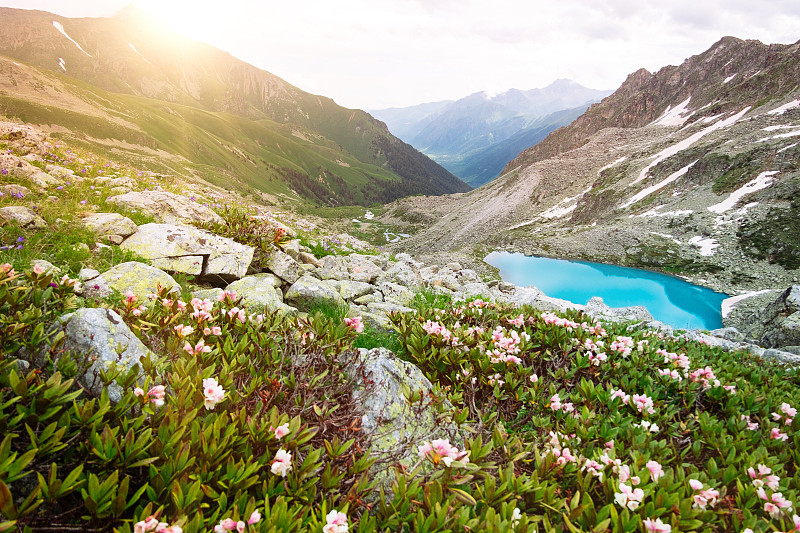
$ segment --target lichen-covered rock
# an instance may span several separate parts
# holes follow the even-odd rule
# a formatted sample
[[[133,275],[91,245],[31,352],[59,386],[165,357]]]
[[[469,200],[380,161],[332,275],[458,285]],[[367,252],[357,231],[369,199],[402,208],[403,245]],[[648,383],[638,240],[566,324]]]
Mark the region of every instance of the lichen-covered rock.
[[[272,274],[265,273],[247,276],[228,285],[225,290],[234,292],[239,296],[243,297],[242,304],[248,313],[255,314],[262,313],[266,310],[273,311],[277,310],[289,315],[297,313],[297,309],[285,304],[280,290],[281,280]]]
[[[14,196],[18,198],[21,198],[29,195],[31,192],[27,187],[17,184],[9,184],[0,186],[0,192],[4,195]]]
[[[47,227],[46,221],[29,208],[22,206],[7,206],[0,209],[0,219],[4,220],[8,222],[16,222],[20,227],[34,229],[43,229]]]
[[[455,438],[457,428],[441,418],[433,406],[425,401],[411,405],[407,398],[407,393],[422,392],[422,398],[428,399],[432,391],[432,385],[419,368],[408,362],[401,360],[386,348],[376,348],[371,350],[359,349],[358,371],[347,369],[354,381],[354,399],[362,412],[361,429],[369,439],[373,454],[379,457],[397,457],[401,464],[408,466],[418,461],[417,448],[423,441],[438,438]],[[372,473],[382,486],[392,479],[389,473],[391,464],[375,467]]]
[[[399,284],[388,282],[378,284],[377,288],[382,294],[385,302],[403,306],[408,306],[413,301],[415,294],[409,289]]]
[[[137,231],[137,225],[129,218],[117,213],[97,213],[88,215],[83,219],[83,223],[92,231],[98,235],[117,235],[123,237],[127,237],[133,234]]]
[[[253,257],[254,248],[194,227],[152,223],[140,226],[134,234],[122,243],[121,249],[133,251],[144,258],[152,261],[154,265],[165,270],[195,275],[219,277],[228,281],[241,278],[245,275]]]
[[[569,309],[583,310],[585,306],[560,299],[548,297],[541,291],[534,287],[529,287],[523,288],[517,287],[515,291],[507,296],[508,301],[519,306],[525,305],[529,305],[539,310],[549,312],[565,312]],[[498,290],[506,292],[501,289],[502,283],[498,285]]]
[[[349,301],[371,293],[375,290],[375,286],[368,283],[346,280],[332,280],[332,285],[337,288],[342,298]]]
[[[649,311],[643,306],[636,306],[617,308],[612,308],[605,304],[601,297],[592,297],[585,307],[585,311],[597,319],[613,321],[622,321],[649,322],[654,320]]]
[[[29,175],[28,179],[35,185],[40,188],[45,189],[51,187],[63,186],[66,182],[53,176],[48,173],[41,171],[36,171]]]
[[[303,311],[310,311],[318,304],[329,305],[339,307],[347,307],[347,305],[334,284],[325,280],[320,280],[307,275],[297,280],[285,293],[285,300],[292,305]]]
[[[31,260],[31,267],[38,267],[44,269],[44,272],[54,275],[60,275],[62,271],[57,267],[48,261],[41,259]]]
[[[380,275],[376,278],[376,283],[389,282],[393,282],[406,287],[412,290],[418,290],[422,284],[422,278],[418,271],[414,270],[408,263],[402,262],[398,262],[391,265]]]
[[[183,196],[164,191],[144,191],[140,192],[130,192],[108,198],[109,203],[122,206],[128,209],[141,211],[153,216],[158,220],[167,223],[179,223],[183,222],[198,223],[224,223],[223,219],[209,208]]]
[[[788,288],[762,310],[758,310],[750,314],[739,327],[746,338],[754,339],[761,345],[768,348],[779,348],[785,346],[800,345],[800,284]]]
[[[297,260],[304,264],[308,264],[318,268],[323,266],[323,263],[319,260],[313,254],[306,252],[301,251],[298,255]]]
[[[87,297],[102,298],[109,296],[115,290],[122,294],[130,290],[136,297],[145,304],[148,300],[148,295],[156,293],[158,285],[179,293],[180,286],[171,276],[159,269],[139,262],[126,262],[113,267],[99,276],[85,283],[84,292]]]
[[[368,283],[372,283],[382,274],[382,270],[371,260],[373,256],[368,256],[357,254],[351,254],[344,256],[325,256],[322,260],[322,266],[319,270],[319,274],[322,279],[329,279],[358,281]]]
[[[265,265],[267,269],[280,278],[290,284],[295,282],[302,276],[299,264],[289,255],[279,250],[273,250],[266,260]]]
[[[78,359],[88,367],[78,375],[77,381],[94,396],[99,396],[102,392],[104,385],[99,376],[101,371],[108,370],[113,364],[126,373],[144,357],[151,357],[151,353],[131,331],[119,315],[113,310],[101,308],[82,308],[61,318],[60,327],[64,330],[65,337],[61,349],[72,351]],[[119,402],[124,392],[116,382],[112,382],[107,388],[109,398],[112,403]]]

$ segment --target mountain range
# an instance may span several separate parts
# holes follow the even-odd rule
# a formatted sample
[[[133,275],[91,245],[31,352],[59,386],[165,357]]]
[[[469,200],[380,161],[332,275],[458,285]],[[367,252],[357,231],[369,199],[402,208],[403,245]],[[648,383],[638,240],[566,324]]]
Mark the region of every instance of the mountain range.
[[[511,89],[498,94],[483,92],[475,93],[456,101],[441,101],[403,108],[372,110],[371,114],[384,121],[394,134],[431,157],[469,184],[477,187],[497,177],[505,164],[525,149],[545,138],[550,132],[571,122],[585,111],[589,105],[600,100],[612,92],[586,88],[571,80],[560,79],[544,88],[528,90]]]
[[[266,193],[331,205],[380,203],[412,193],[438,194],[467,191],[469,187],[436,163],[390,134],[384,124],[363,111],[343,108],[328,98],[307,93],[272,75],[211,46],[180,37],[137,8],[130,7],[111,18],[72,19],[41,11],[0,8],[0,109],[6,116],[49,126],[64,135],[119,151],[123,146],[130,156],[146,160],[161,171],[196,175],[218,185],[252,187]]]
[[[690,57],[679,66],[667,66],[654,73],[642,69],[632,73],[617,91],[509,162],[498,179],[467,194],[434,199],[412,198],[396,201],[382,219],[407,226],[407,233],[417,232],[403,247],[421,254],[436,250],[450,258],[460,255],[480,261],[483,251],[500,248],[535,254],[584,259],[656,269],[681,274],[724,291],[752,290],[796,281],[800,275],[800,86],[800,43],[784,45],[725,37],[701,54]]]

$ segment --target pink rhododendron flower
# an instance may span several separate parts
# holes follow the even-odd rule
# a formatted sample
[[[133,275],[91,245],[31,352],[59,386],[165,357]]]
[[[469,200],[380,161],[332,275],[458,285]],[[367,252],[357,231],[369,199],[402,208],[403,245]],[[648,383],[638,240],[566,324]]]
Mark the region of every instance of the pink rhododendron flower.
[[[362,333],[364,328],[364,324],[363,324],[361,316],[350,318],[345,318],[346,324],[357,333]]]
[[[601,481],[603,480],[604,473],[603,471],[605,466],[593,460],[586,459],[585,463],[581,468],[581,470],[587,471],[596,477]]]
[[[323,528],[323,533],[348,533],[348,521],[347,517],[344,513],[333,510],[326,515],[326,524]]]
[[[740,420],[745,420],[747,423],[747,429],[753,431],[758,429],[760,425],[756,422],[751,422],[750,420],[750,416],[748,415],[741,415]]]
[[[193,347],[187,341],[182,349],[192,355],[196,355],[202,353],[208,353],[212,351],[212,349],[210,346],[206,345],[204,340],[200,339],[198,343]]]
[[[271,466],[271,473],[285,477],[292,469],[292,465],[291,463],[292,457],[291,453],[281,448],[276,453]]]
[[[221,402],[224,399],[225,391],[215,378],[208,378],[203,380],[204,405],[207,410],[213,410],[217,403]]]
[[[672,530],[671,525],[663,523],[661,519],[652,520],[648,518],[644,520],[644,525],[647,532],[652,533],[671,533]]]
[[[689,484],[692,489],[696,491],[698,490],[702,490],[704,486],[703,483],[698,480],[694,479],[689,479]]]
[[[254,510],[251,514],[248,520],[248,525],[251,525],[256,523],[260,521],[261,517],[261,516],[258,510]]]
[[[274,431],[276,439],[280,439],[289,433],[289,425],[290,424],[286,423],[281,425],[276,428],[270,427],[270,431]]]
[[[651,478],[653,481],[657,481],[664,475],[664,471],[662,465],[655,461],[651,460],[646,463],[646,467],[650,472]]]
[[[33,272],[38,275],[44,274],[46,270],[45,267],[39,264],[37,264],[33,266]]]
[[[144,390],[140,387],[135,387],[133,392],[135,396],[143,396],[144,394]]]
[[[435,465],[441,463],[450,468],[454,463],[458,466],[463,466],[466,462],[467,451],[459,451],[458,448],[450,444],[448,439],[436,439],[430,442],[426,441],[418,447],[418,454],[420,458],[427,459]]]
[[[190,335],[194,332],[194,328],[190,325],[186,325],[178,324],[173,328],[176,334],[180,337],[184,337]]]
[[[620,482],[619,486],[620,492],[615,493],[614,498],[617,504],[624,508],[626,507],[631,510],[636,510],[639,506],[644,497],[644,492],[641,488],[634,489],[630,486],[624,483]]]
[[[780,432],[779,428],[772,428],[770,434],[770,438],[772,439],[784,441],[788,440],[788,435],[785,433]]]

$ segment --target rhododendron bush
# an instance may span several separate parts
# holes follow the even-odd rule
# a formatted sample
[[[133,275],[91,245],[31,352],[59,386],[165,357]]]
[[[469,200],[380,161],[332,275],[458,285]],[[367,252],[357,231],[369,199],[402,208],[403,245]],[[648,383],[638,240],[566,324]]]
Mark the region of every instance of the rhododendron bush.
[[[238,294],[224,293],[214,301],[160,292],[143,301],[126,294],[108,302],[154,354],[129,371],[111,366],[100,378],[118,383],[125,392],[116,405],[105,394],[95,399],[73,381],[87,354],[68,353],[49,325],[76,305],[69,281],[40,272],[0,270],[0,531],[115,530],[127,532],[272,531],[354,532],[387,531],[800,531],[800,435],[796,413],[800,400],[799,373],[743,353],[731,353],[622,324],[600,323],[574,311],[560,315],[477,300],[449,304],[446,309],[420,303],[416,313],[392,316],[400,356],[418,366],[434,384],[432,403],[460,430],[457,440],[443,426],[441,434],[409,445],[404,456],[372,458],[354,394],[353,376],[362,373],[353,346],[360,336],[378,336],[358,318],[295,317],[245,311]],[[391,471],[390,486],[377,483],[375,470]],[[409,391],[406,402],[421,403],[419,391]]]

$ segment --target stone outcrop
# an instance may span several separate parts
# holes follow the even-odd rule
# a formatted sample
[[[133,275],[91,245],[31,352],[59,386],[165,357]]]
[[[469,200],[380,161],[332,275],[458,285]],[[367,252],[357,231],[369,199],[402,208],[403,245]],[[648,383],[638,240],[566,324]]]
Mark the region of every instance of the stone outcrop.
[[[98,235],[118,235],[121,237],[128,237],[136,233],[136,223],[127,217],[123,216],[118,213],[94,213],[83,218],[84,225]]]
[[[278,311],[288,314],[295,314],[297,309],[283,303],[283,295],[280,289],[282,281],[273,274],[257,274],[247,276],[228,285],[225,289],[243,297],[241,305],[251,314],[257,314],[266,311]]]
[[[309,311],[319,304],[343,308],[347,306],[345,301],[340,294],[335,284],[329,281],[317,279],[307,274],[296,281],[286,292],[285,297],[286,301],[303,311]]]
[[[788,288],[762,310],[758,310],[752,313],[742,321],[740,328],[745,337],[753,339],[762,346],[769,348],[800,345],[800,284]]]
[[[138,299],[144,303],[148,301],[148,295],[156,293],[158,285],[180,292],[180,287],[171,276],[157,268],[137,262],[127,262],[115,266],[84,284],[84,293],[87,297],[102,298],[107,297],[117,290],[121,295],[130,290]]]
[[[151,262],[155,267],[174,272],[180,272],[197,276],[216,277],[229,281],[244,277],[253,258],[254,248],[197,228],[167,224],[158,224],[152,223],[140,226],[136,232],[121,244],[121,248],[132,251]]]
[[[114,365],[125,374],[144,357],[151,357],[151,353],[131,331],[120,316],[113,310],[101,308],[82,308],[61,318],[59,327],[64,331],[64,342],[60,349],[72,352],[78,361],[80,369],[76,380],[92,395],[100,396],[105,384],[100,378],[100,372],[109,370]],[[112,403],[118,403],[125,391],[114,381],[107,388],[109,398]]]
[[[29,208],[22,206],[7,206],[0,209],[0,220],[16,223],[21,227],[31,229],[43,229],[47,227],[46,221]]]
[[[109,203],[123,207],[130,210],[137,210],[149,214],[161,222],[170,223],[223,223],[223,219],[209,208],[190,199],[176,194],[164,191],[144,191],[140,192],[132,192],[108,198]]]

